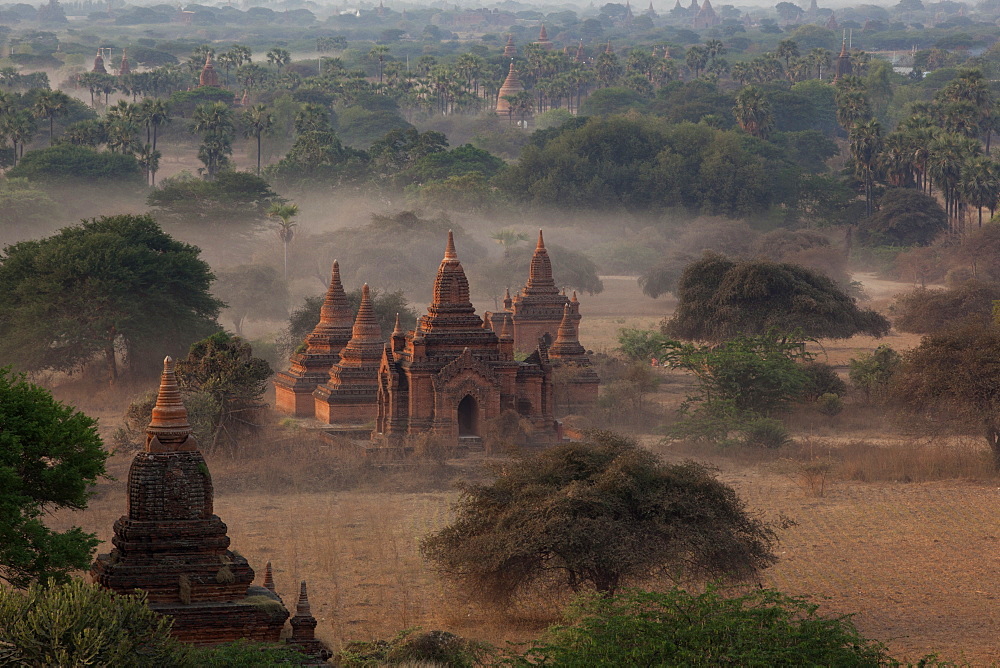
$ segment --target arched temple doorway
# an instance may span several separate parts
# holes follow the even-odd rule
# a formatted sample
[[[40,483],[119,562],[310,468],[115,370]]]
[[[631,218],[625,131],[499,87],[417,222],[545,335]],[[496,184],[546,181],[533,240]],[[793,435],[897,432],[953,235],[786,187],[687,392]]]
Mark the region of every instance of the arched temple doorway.
[[[470,395],[467,395],[459,402],[457,411],[458,415],[458,433],[459,437],[470,436],[479,436],[479,415],[478,404],[475,398]]]

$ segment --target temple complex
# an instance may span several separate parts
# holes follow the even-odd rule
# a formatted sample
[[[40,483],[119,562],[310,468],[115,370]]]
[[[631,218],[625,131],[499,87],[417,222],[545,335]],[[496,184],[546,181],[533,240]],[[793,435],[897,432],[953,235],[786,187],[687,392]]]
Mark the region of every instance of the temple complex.
[[[174,618],[172,633],[178,640],[199,645],[221,644],[244,638],[252,641],[277,642],[288,613],[278,598],[264,587],[253,587],[254,572],[245,558],[229,550],[227,527],[214,512],[212,479],[192,432],[176,379],[173,360],[167,356],[143,451],[136,455],[129,470],[127,513],[114,523],[113,550],[97,558],[89,571],[96,584],[121,594],[129,594],[138,589],[145,592],[151,610]]]
[[[330,368],[327,382],[317,387],[313,393],[316,417],[327,423],[365,423],[376,417],[377,378],[384,345],[379,325],[375,317],[368,285],[364,284],[357,318],[354,323],[350,340],[340,353],[340,360]]]
[[[312,417],[315,413],[314,389],[328,381],[331,368],[340,361],[341,352],[352,338],[354,320],[348,299],[341,282],[339,263],[334,260],[331,278],[321,309],[319,322],[305,340],[304,349],[291,355],[291,365],[288,371],[277,373],[274,380],[276,409],[296,417]]]
[[[505,113],[509,113],[511,110],[510,102],[504,97],[514,95],[525,90],[517,75],[513,60],[512,60],[508,74],[498,93],[496,111],[498,114]]]
[[[693,28],[697,30],[713,27],[719,25],[721,21],[711,4],[710,0],[705,0],[693,21]]]
[[[514,410],[531,425],[532,439],[538,443],[552,443],[559,439],[558,426],[553,416],[552,371],[546,346],[541,342],[524,362],[514,360],[514,339],[505,323],[499,335],[477,314],[470,300],[469,285],[454,244],[453,234],[449,232],[446,250],[435,279],[432,302],[414,330],[406,333],[395,331],[384,349],[378,376],[377,416],[374,438],[380,438],[390,445],[412,435],[430,432],[448,441],[481,437],[486,421],[500,416],[503,411]]]
[[[214,69],[211,58],[211,53],[209,52],[206,57],[206,61],[202,71],[199,77],[199,86],[205,86],[218,87],[219,83],[217,73]]]

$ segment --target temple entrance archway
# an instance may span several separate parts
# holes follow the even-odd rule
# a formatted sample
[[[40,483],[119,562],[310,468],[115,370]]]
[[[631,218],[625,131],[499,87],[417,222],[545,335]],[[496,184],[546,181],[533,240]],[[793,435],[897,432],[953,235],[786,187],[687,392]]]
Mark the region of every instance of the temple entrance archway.
[[[475,437],[479,437],[479,412],[478,403],[472,395],[467,395],[459,402],[457,411],[458,423],[458,434],[460,438],[466,436]]]

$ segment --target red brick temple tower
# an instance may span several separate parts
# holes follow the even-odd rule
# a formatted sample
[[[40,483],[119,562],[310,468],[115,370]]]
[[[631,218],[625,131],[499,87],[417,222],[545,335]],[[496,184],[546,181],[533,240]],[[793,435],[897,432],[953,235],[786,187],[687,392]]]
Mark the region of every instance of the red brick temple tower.
[[[552,42],[548,38],[546,29],[544,25],[541,25],[538,40],[535,42],[538,46],[547,51],[552,50],[554,46]]]
[[[512,59],[508,74],[498,93],[496,109],[497,114],[511,113],[511,105],[505,97],[509,96],[513,96],[525,90],[518,77],[513,60]]]
[[[219,83],[217,73],[214,69],[211,58],[211,52],[206,57],[206,61],[202,71],[199,77],[199,86],[207,86],[218,87]]]
[[[121,77],[131,74],[131,68],[129,62],[127,58],[127,50],[123,48],[123,53],[121,63],[120,63],[118,75]]]
[[[384,351],[378,376],[377,419],[373,438],[383,438],[391,445],[408,436],[430,432],[448,441],[476,440],[482,436],[486,421],[498,417],[504,410],[515,410],[532,425],[534,441],[544,443],[557,440],[557,426],[552,414],[552,369],[543,345],[523,362],[514,360],[512,338],[497,335],[476,313],[470,299],[469,285],[455,248],[453,236],[450,231],[445,253],[435,280],[432,302],[414,330],[405,334],[395,331]]]
[[[508,34],[508,39],[506,43],[504,48],[503,55],[506,58],[512,58],[516,57],[517,53],[516,45],[515,45],[512,34]]]
[[[379,325],[375,317],[368,285],[364,284],[362,291],[361,303],[353,327],[351,339],[341,352],[339,362],[330,369],[327,382],[314,390],[315,417],[320,420],[331,424],[340,423],[365,423],[376,417],[377,376],[384,345]]]
[[[331,368],[340,361],[340,353],[352,338],[353,315],[341,281],[339,263],[335,260],[333,264],[331,280],[321,309],[319,322],[304,341],[305,349],[290,356],[291,365],[288,371],[277,373],[274,381],[276,410],[297,417],[313,417],[315,409],[314,390],[328,380]]]
[[[302,652],[324,662],[332,656],[332,652],[327,648],[325,644],[315,638],[315,629],[317,625],[317,621],[311,613],[307,592],[307,586],[305,581],[301,581],[295,616],[291,618],[292,633],[286,642],[297,647]]]
[[[600,381],[583,346],[579,342],[579,323],[581,319],[579,312],[579,303],[574,292],[572,300],[564,306],[563,316],[558,329],[556,340],[548,351],[550,360],[557,373],[556,392],[556,401],[560,410],[570,413],[594,404],[598,397]]]
[[[276,643],[289,612],[263,588],[250,587],[255,575],[245,558],[229,550],[227,527],[213,511],[213,489],[211,477],[191,430],[175,377],[173,360],[167,356],[144,450],[136,455],[129,470],[127,514],[115,522],[112,552],[98,556],[91,568],[91,577],[101,586],[122,594],[143,590],[153,611],[174,617],[172,634],[181,641],[202,645],[218,644],[243,639]]]
[[[514,344],[516,350],[527,353],[535,348],[540,337],[546,337],[546,342],[549,346],[555,339],[563,314],[563,307],[570,302],[556,285],[553,277],[551,261],[545,246],[542,231],[539,230],[538,241],[530,265],[528,280],[524,288],[509,301],[505,298],[504,307],[512,316]],[[489,314],[493,330],[498,330],[502,324],[503,313]]]
[[[99,49],[94,61],[94,66],[92,70],[93,73],[108,74],[103,57]]]

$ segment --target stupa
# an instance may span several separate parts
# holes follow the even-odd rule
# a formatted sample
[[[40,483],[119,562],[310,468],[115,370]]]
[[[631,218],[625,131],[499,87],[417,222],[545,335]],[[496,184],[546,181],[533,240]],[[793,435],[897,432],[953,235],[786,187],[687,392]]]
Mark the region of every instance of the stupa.
[[[144,450],[135,455],[129,471],[127,513],[114,523],[113,550],[97,558],[89,571],[96,584],[121,594],[145,591],[150,609],[173,618],[172,634],[181,641],[202,645],[230,642],[243,638],[254,641],[277,642],[289,611],[265,588],[251,586],[255,574],[245,558],[229,550],[227,527],[214,512],[212,478],[194,437],[180,395],[172,358],[166,358]]]
[[[548,38],[546,29],[544,25],[541,25],[538,40],[535,42],[538,46],[547,51],[552,50],[554,46],[552,42]]]
[[[834,73],[835,71],[834,82],[844,76],[850,76],[852,73],[852,66],[850,56],[847,51],[847,47],[846,34],[843,39],[841,52],[837,57],[834,63]]]
[[[103,57],[99,49],[94,60],[94,66],[92,70],[93,73],[108,74]]]
[[[331,367],[339,362],[342,349],[347,345],[352,336],[354,318],[340,278],[339,263],[335,260],[332,267],[331,279],[321,308],[319,322],[304,341],[304,349],[291,355],[291,365],[288,371],[277,373],[274,380],[276,410],[299,417],[312,417],[315,413],[314,389],[328,380]]]
[[[330,368],[327,381],[317,387],[313,393],[316,418],[327,423],[365,423],[376,417],[377,376],[384,344],[380,327],[375,317],[368,285],[362,287],[362,297],[358,313],[352,329],[352,336],[341,352],[339,361]]]
[[[286,639],[287,644],[295,645],[300,651],[325,663],[332,655],[332,652],[320,641],[315,638],[315,629],[318,621],[312,615],[307,593],[307,585],[305,581],[301,581],[295,616],[291,617],[292,635]]]
[[[513,60],[512,60],[508,74],[498,93],[496,112],[500,114],[510,113],[511,109],[510,103],[505,97],[514,95],[525,90],[517,75]]]
[[[593,405],[598,399],[600,380],[584,348],[579,341],[579,323],[581,319],[579,312],[579,303],[574,292],[572,300],[565,305],[555,341],[548,351],[551,364],[557,369],[558,377],[556,384],[558,391],[557,401],[560,410],[572,413]]]
[[[129,62],[127,58],[127,50],[123,49],[123,53],[121,62],[119,68],[119,76],[123,77],[127,75],[131,74],[131,68]]]
[[[513,38],[512,34],[508,34],[508,39],[505,45],[503,52],[503,56],[506,58],[514,58],[517,54],[517,50]]]
[[[211,51],[206,56],[206,61],[202,71],[199,77],[199,86],[205,86],[218,87],[219,83],[218,79],[218,75],[214,68],[211,58]]]

